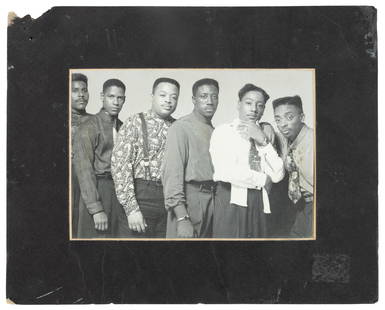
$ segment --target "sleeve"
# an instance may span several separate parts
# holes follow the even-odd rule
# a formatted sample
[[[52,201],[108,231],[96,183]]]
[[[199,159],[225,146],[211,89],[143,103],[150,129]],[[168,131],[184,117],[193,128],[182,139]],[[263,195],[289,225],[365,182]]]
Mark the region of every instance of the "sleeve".
[[[139,206],[135,196],[134,185],[134,179],[135,175],[134,166],[137,153],[137,144],[139,132],[137,126],[135,126],[135,118],[127,120],[120,128],[118,134],[113,150],[111,158],[111,172],[115,185],[115,189],[118,200],[122,206],[127,216],[136,211],[139,210]]]
[[[185,169],[188,157],[188,142],[185,133],[178,123],[174,123],[169,129],[166,141],[162,170],[162,179],[166,210],[179,206],[185,206],[186,202],[184,189]]]
[[[273,183],[277,183],[282,180],[285,174],[284,165],[282,160],[278,155],[271,143],[270,143],[263,147],[259,148],[260,156],[264,156],[264,172],[271,177]]]
[[[82,198],[88,210],[91,215],[104,211],[104,210],[97,188],[97,183],[94,168],[95,149],[98,142],[98,134],[95,125],[90,122],[79,127],[78,132],[75,136],[74,149],[74,167],[78,178]]]
[[[266,182],[266,174],[252,170],[246,165],[240,163],[237,159],[236,148],[230,140],[231,135],[224,127],[215,129],[212,135],[210,143],[210,153],[214,168],[214,180],[226,182],[245,188],[250,188],[263,187]]]

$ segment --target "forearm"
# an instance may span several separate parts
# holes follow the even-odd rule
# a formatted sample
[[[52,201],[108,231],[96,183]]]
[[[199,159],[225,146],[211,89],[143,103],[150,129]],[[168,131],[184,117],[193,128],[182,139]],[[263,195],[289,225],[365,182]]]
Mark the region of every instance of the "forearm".
[[[214,175],[214,179],[217,181],[221,181],[226,182],[245,188],[259,188],[264,186],[266,181],[266,177],[265,173],[255,171],[245,167],[234,166],[232,167],[228,166],[221,169],[215,169],[216,173]]]
[[[265,173],[269,175],[271,178],[273,183],[277,183],[283,179],[285,173],[283,161],[282,160],[278,155],[274,148],[271,144],[268,144],[267,146],[260,148],[260,154],[264,157],[265,165],[265,170],[264,168]]]

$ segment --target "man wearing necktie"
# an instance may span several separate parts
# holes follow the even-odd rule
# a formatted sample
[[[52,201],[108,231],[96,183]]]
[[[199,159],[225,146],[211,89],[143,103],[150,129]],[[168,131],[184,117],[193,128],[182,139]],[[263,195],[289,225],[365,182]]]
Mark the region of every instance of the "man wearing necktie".
[[[282,135],[279,140],[286,169],[289,174],[288,196],[296,212],[295,220],[290,233],[291,237],[308,238],[313,236],[313,148],[314,134],[313,129],[309,128],[304,122],[304,115],[302,107],[302,99],[298,96],[280,98],[273,101],[274,115],[277,126]]]
[[[263,89],[252,84],[247,84],[239,90],[238,118],[229,124],[221,125],[214,130],[210,144],[210,152],[214,168],[214,180],[218,182],[215,198],[213,233],[213,238],[262,238],[267,236],[266,214],[271,213],[268,194],[271,188],[271,184],[281,181],[284,176],[284,170],[283,163],[273,146],[275,136],[272,126],[267,123],[260,123],[269,95]]]

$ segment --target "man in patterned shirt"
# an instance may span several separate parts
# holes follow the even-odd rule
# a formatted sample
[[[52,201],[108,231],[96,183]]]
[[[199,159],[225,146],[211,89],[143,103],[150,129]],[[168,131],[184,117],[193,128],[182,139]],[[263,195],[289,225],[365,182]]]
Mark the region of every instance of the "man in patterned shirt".
[[[88,103],[89,98],[88,85],[88,77],[80,73],[72,73],[71,78],[71,140],[72,148],[71,157],[73,160],[74,138],[78,129],[79,125],[86,120],[87,120],[90,115],[85,110]],[[80,189],[78,179],[76,175],[74,167],[72,162],[71,178],[72,180],[71,188],[72,194],[72,236],[73,238],[77,236],[77,230],[79,213],[79,209]]]
[[[132,232],[132,237],[151,237],[160,238],[165,237],[166,230],[167,216],[164,204],[163,188],[160,179],[165,143],[168,130],[174,120],[171,116],[177,106],[180,87],[178,82],[169,78],[159,78],[154,82],[152,92],[152,108],[146,112],[133,115],[124,123],[119,132],[117,142],[114,148],[111,160],[111,171],[115,183],[117,198],[122,205],[127,216],[129,228]]]
[[[301,98],[297,96],[287,97],[279,98],[273,101],[274,115],[277,126],[281,134],[279,137],[280,147],[282,151],[282,158],[284,159],[285,167],[289,174],[289,179],[288,196],[296,213],[295,221],[291,229],[290,233],[292,237],[301,238],[308,238],[313,236],[313,224],[314,220],[313,215],[313,175],[314,171],[313,162],[314,155],[313,151],[314,131],[305,124]]]

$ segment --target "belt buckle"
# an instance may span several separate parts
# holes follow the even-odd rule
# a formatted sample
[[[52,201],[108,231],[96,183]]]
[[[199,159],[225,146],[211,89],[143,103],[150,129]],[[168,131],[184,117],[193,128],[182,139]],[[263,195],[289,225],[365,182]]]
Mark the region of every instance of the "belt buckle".
[[[214,190],[214,186],[212,185],[204,184],[200,184],[199,190],[203,192],[213,192]]]

